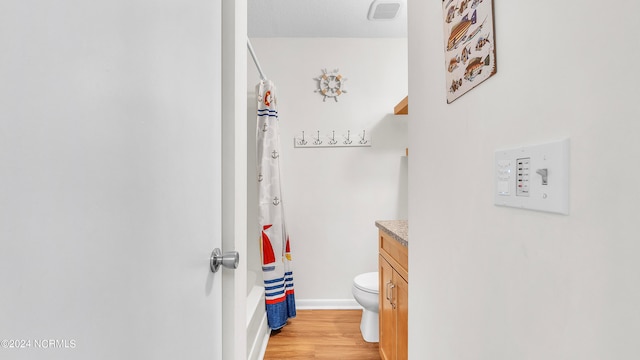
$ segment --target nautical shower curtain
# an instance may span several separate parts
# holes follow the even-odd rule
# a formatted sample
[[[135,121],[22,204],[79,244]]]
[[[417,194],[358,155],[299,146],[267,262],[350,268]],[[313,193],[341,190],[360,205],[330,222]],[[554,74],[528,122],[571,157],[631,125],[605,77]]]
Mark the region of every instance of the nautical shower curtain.
[[[280,148],[276,89],[272,81],[264,80],[256,86],[256,95],[258,104],[256,138],[257,138],[258,184],[259,213],[258,217],[261,233],[260,239],[267,314],[269,327],[274,330],[278,329],[286,325],[287,319],[295,317],[296,313],[289,237],[286,229],[284,215],[281,189],[279,159]]]

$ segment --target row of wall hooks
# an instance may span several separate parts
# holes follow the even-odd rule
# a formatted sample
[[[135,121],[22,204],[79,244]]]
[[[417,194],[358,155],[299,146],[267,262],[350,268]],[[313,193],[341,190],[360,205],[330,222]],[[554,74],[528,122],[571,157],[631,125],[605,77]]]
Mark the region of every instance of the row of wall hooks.
[[[349,130],[339,132],[334,130],[326,131],[315,130],[310,132],[305,131],[301,131],[299,135],[294,138],[294,147],[298,148],[311,147],[371,147],[371,135],[365,130],[357,132],[353,132]]]

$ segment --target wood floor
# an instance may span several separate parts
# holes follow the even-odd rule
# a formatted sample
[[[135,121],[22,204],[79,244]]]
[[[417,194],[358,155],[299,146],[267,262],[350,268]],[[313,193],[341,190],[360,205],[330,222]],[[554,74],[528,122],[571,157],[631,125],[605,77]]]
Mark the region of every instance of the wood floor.
[[[311,359],[370,360],[380,360],[378,343],[367,343],[362,338],[359,327],[361,316],[361,310],[298,310],[296,318],[290,319],[285,327],[278,331],[272,331],[265,354],[264,360],[287,360],[292,359],[307,360]]]

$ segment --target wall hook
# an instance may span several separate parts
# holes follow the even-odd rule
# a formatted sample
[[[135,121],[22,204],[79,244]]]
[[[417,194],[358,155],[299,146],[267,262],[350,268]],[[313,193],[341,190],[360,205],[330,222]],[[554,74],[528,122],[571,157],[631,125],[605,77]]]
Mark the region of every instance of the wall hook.
[[[368,143],[368,141],[366,139],[365,132],[367,131],[363,130],[362,135],[360,138],[361,138],[359,142],[360,144],[364,144],[363,145]]]
[[[348,145],[352,143],[352,141],[350,139],[350,130],[347,131],[347,136],[345,141],[344,142],[345,145]]]
[[[298,145],[307,145],[308,142],[305,139],[305,135],[303,130],[302,132],[302,138],[299,142],[298,140]]]
[[[332,131],[332,135],[329,141],[330,146],[331,145],[333,145],[337,144],[337,140],[335,140],[335,131]]]
[[[317,136],[314,141],[313,144],[316,145],[321,145],[322,143],[322,141],[320,139],[320,131],[317,131]]]

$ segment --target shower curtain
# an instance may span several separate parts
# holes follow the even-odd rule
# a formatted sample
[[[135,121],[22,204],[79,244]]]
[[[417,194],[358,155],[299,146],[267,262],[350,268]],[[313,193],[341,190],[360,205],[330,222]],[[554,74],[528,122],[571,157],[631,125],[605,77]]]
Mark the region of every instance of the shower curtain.
[[[296,312],[289,237],[285,225],[281,187],[279,159],[280,148],[276,89],[272,81],[264,80],[256,86],[257,108],[257,127],[256,131],[258,171],[257,171],[259,211],[258,220],[261,232],[260,240],[262,260],[262,267],[265,287],[266,309],[269,327],[274,330],[282,328],[286,324],[288,319],[296,316]]]

